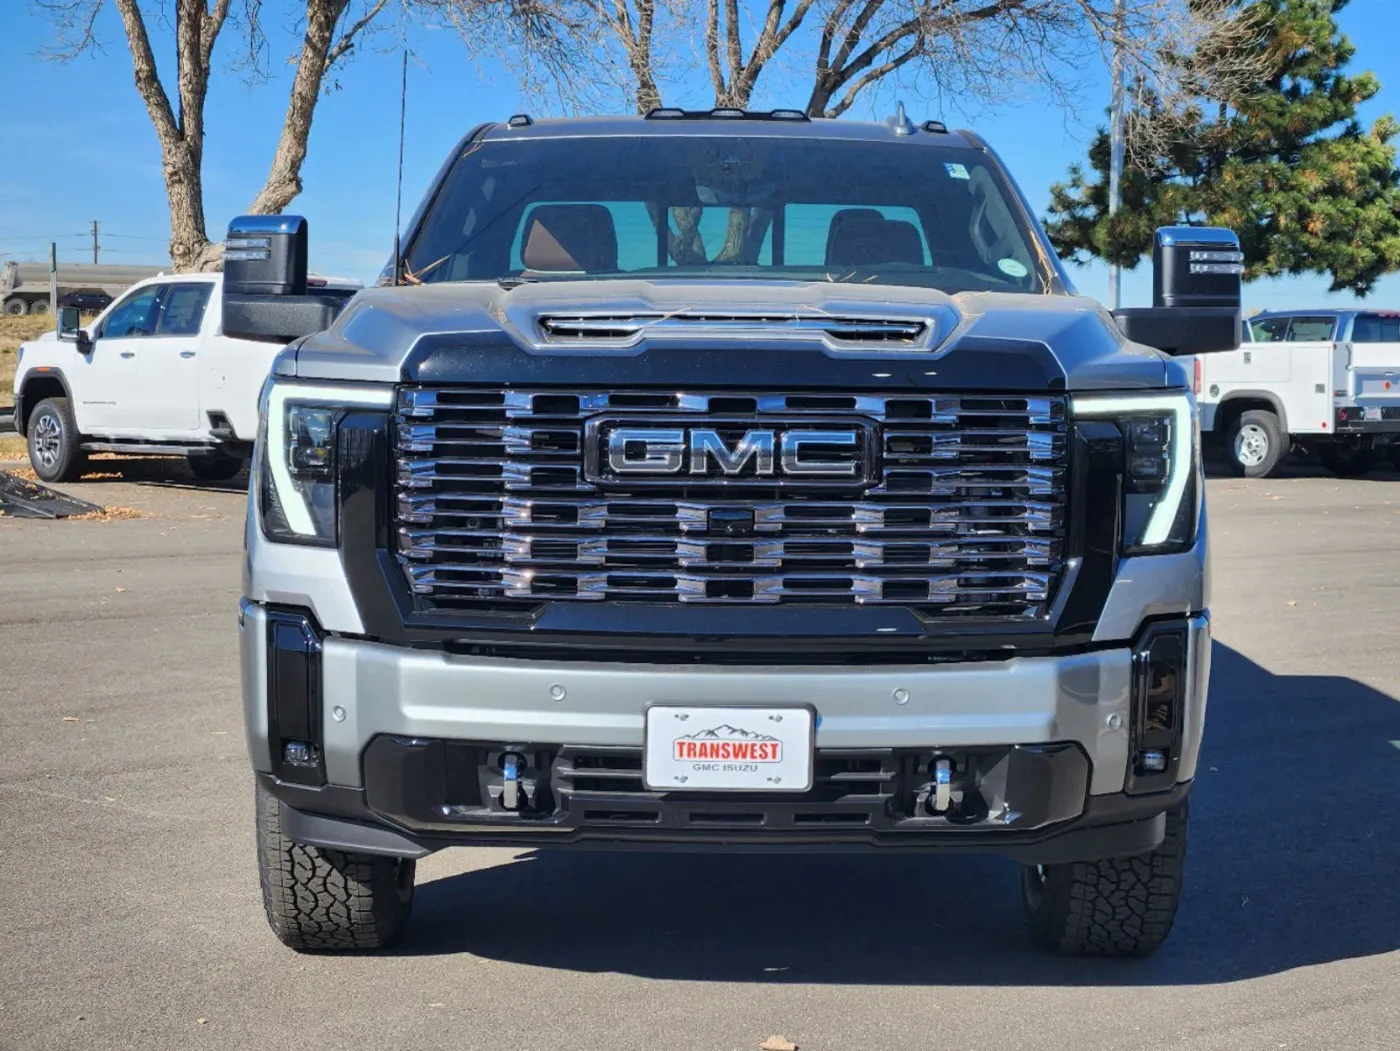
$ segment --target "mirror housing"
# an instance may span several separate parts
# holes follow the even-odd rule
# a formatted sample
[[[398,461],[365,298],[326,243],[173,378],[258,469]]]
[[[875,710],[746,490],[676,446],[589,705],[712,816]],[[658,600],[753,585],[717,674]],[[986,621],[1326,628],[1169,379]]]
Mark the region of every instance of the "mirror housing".
[[[329,327],[339,310],[336,300],[307,295],[308,233],[306,220],[298,216],[241,216],[230,223],[225,244],[223,275],[222,334],[234,338],[286,343]]]
[[[57,318],[57,337],[60,341],[76,343],[81,353],[88,353],[91,348],[91,342],[81,323],[81,310],[75,306],[63,306],[58,309]]]
[[[1173,355],[1189,355],[1238,349],[1242,340],[1241,285],[1244,258],[1236,235],[1228,229],[1209,227],[1166,227],[1156,230],[1153,253],[1153,308],[1123,308],[1113,313],[1124,335],[1129,339]]]

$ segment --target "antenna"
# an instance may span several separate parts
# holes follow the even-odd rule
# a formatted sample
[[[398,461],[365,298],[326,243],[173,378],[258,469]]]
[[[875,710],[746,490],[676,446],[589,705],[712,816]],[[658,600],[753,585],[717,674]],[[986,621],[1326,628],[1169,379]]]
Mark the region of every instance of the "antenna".
[[[400,284],[401,260],[401,209],[406,101],[406,92],[408,53],[405,47],[402,60],[401,101],[398,164],[394,232],[394,251],[392,284],[396,287]]]

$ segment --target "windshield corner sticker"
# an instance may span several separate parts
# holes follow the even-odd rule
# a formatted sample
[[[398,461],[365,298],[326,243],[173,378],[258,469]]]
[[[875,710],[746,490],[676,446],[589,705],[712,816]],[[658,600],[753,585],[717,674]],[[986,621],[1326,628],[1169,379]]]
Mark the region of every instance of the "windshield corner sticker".
[[[966,167],[960,163],[945,163],[944,166],[947,173],[952,179],[966,180],[970,180],[970,175]]]
[[[1011,258],[1006,258],[998,261],[998,266],[1001,271],[1010,276],[1018,278],[1025,278],[1028,274],[1028,268],[1020,262]]]

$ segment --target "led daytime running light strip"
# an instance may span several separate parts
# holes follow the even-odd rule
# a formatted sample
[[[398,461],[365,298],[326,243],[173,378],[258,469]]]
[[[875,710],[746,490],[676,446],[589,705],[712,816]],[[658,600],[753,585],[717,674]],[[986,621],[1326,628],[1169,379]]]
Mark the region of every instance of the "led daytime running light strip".
[[[1193,468],[1192,446],[1194,439],[1191,398],[1187,395],[1174,393],[1150,395],[1078,396],[1073,397],[1073,415],[1083,418],[1119,417],[1148,413],[1172,413],[1172,421],[1170,474],[1162,497],[1155,506],[1139,543],[1146,547],[1161,545],[1167,541],[1183,500],[1190,472]]]
[[[286,407],[288,403],[332,406],[338,408],[389,408],[392,404],[393,394],[391,388],[359,387],[339,387],[273,382],[268,393],[264,422],[268,450],[267,461],[288,526],[295,534],[311,537],[316,535],[315,525],[302,494],[297,490],[287,464]]]

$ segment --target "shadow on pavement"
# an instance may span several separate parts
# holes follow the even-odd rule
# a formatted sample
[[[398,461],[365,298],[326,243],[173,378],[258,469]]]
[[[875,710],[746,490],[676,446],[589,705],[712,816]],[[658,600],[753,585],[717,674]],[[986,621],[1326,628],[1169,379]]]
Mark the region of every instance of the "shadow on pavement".
[[[645,855],[581,852],[528,852],[512,862],[419,885],[413,922],[396,952],[411,955],[463,952],[530,966],[696,981],[949,985],[1163,985],[1223,982],[1400,949],[1400,749],[1400,702],[1345,677],[1277,676],[1217,642],[1206,744],[1195,788],[1186,894],[1173,936],[1155,958],[1100,961],[1058,958],[1031,943],[1023,927],[1015,865],[992,857]]]

